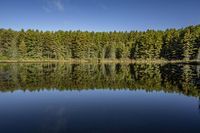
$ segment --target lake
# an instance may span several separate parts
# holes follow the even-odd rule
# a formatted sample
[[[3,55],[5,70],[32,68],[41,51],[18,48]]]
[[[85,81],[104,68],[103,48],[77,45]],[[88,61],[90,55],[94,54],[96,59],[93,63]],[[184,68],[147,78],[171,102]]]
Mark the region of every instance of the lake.
[[[0,133],[67,133],[130,133],[137,132],[135,133],[150,132],[155,133],[159,132],[166,133],[178,132],[185,133],[199,133],[200,129],[200,65],[168,64],[91,64],[87,63],[83,64],[51,63],[0,63]]]

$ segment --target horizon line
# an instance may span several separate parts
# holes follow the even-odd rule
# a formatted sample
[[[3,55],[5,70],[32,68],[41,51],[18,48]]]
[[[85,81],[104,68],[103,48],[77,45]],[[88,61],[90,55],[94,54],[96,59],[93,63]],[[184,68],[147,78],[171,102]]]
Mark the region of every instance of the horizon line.
[[[68,31],[75,32],[79,31],[82,32],[96,32],[94,33],[103,32],[145,32],[150,30],[151,32],[151,30],[156,31],[164,31],[173,29],[178,30],[184,29],[186,28],[200,26],[200,24],[192,24],[194,25],[183,26],[180,28],[174,28],[174,27],[162,29],[155,29],[151,28],[144,30],[105,30],[99,31],[89,30],[73,29],[60,29],[52,30],[48,30],[33,28],[23,28],[19,29],[9,28],[4,28],[0,27],[0,30],[11,30],[19,32],[23,30],[26,31],[30,30],[32,31],[47,32],[57,32],[61,31],[66,32],[70,32]]]

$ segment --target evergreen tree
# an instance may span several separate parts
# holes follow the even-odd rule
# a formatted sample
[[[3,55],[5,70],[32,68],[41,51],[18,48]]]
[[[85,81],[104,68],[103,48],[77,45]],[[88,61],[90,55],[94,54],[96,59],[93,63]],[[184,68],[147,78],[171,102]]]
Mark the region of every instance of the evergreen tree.
[[[25,42],[24,43],[23,39],[19,45],[18,52],[19,52],[19,56],[22,58],[26,58],[27,50],[27,48]]]
[[[192,53],[193,55],[194,45],[194,41],[191,33],[189,29],[187,29],[184,34],[183,37],[183,39],[181,40],[183,47],[183,55],[185,60],[190,60]]]
[[[144,60],[149,59],[153,60],[160,59],[175,60],[179,60],[186,59],[184,60],[200,59],[200,25],[192,26],[181,29],[169,29],[162,31],[149,30],[142,32],[135,31],[127,32],[97,32],[65,31],[60,31],[52,32],[48,31],[44,32],[36,30],[30,30],[24,31],[23,29],[20,31],[14,31],[10,29],[0,29],[0,59],[17,59],[18,57],[22,58],[33,59],[54,59],[58,60],[63,59],[106,59],[128,59],[135,60],[142,59]]]

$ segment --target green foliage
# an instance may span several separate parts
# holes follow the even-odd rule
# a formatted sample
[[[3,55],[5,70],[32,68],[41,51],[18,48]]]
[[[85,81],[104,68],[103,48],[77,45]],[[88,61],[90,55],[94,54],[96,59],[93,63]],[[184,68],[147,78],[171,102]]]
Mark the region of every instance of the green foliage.
[[[19,45],[18,52],[21,57],[21,58],[25,58],[27,53],[27,48],[25,42],[24,43],[23,39]]]
[[[188,28],[184,33],[182,39],[181,38],[181,43],[183,47],[183,56],[185,60],[190,60],[191,57],[193,53],[194,49],[194,39],[192,34],[190,30]]]
[[[183,29],[169,29],[162,31],[148,30],[144,32],[133,31],[129,32],[97,32],[65,31],[60,31],[52,32],[48,31],[44,32],[36,30],[30,30],[24,31],[23,29],[17,32],[10,29],[0,29],[0,59],[18,59],[16,58],[24,59],[52,59],[56,60],[75,59],[114,59],[151,60],[163,59],[172,60],[183,60],[200,59],[200,26],[200,25],[187,27]]]

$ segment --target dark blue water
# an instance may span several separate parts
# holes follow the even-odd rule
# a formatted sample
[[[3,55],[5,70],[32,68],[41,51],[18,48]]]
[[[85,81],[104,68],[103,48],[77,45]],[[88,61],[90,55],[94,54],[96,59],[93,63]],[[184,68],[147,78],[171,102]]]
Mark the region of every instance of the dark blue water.
[[[132,91],[126,90],[112,90],[106,89],[74,91],[60,91],[56,90],[46,90],[30,92],[31,91],[0,92],[0,133],[133,133],[150,132],[155,133],[159,132],[164,133],[200,133],[200,118],[199,99],[198,97],[186,96],[182,94],[172,93],[166,93],[162,91],[156,92],[157,91],[148,92],[141,90],[136,90]]]

